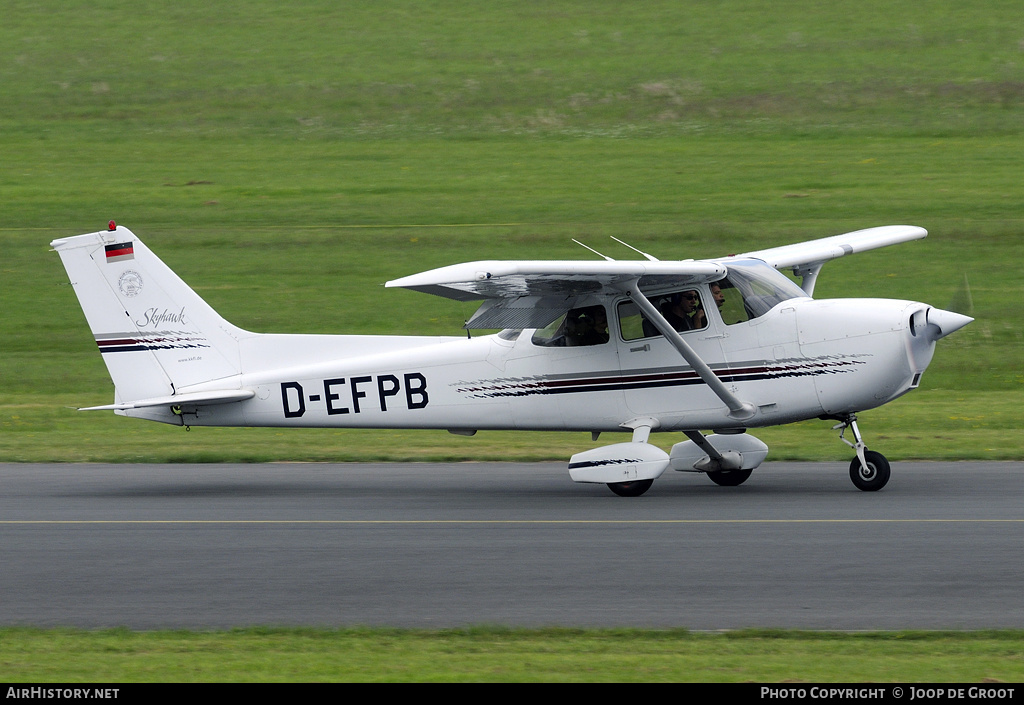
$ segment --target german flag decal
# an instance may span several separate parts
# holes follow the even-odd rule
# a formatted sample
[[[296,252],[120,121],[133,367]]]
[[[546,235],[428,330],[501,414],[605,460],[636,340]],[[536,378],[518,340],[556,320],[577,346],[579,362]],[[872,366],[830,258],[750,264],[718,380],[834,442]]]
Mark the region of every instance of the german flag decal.
[[[126,242],[126,243],[107,245],[105,247],[106,260],[108,263],[134,259],[133,246],[133,242]]]

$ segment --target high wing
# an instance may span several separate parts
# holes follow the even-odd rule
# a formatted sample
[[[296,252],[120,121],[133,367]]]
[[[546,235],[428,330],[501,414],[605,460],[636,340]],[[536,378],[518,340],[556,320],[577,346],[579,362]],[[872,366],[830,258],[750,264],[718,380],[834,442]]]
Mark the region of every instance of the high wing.
[[[484,304],[466,324],[466,328],[541,328],[575,306],[576,301],[586,296],[622,293],[623,288],[636,284],[646,292],[695,285],[720,279],[726,275],[725,266],[712,262],[687,260],[678,262],[644,261],[571,261],[482,261],[458,264],[428,271],[387,282],[385,286],[405,288],[461,301],[484,300]]]
[[[813,293],[814,283],[820,269],[826,262],[844,256],[926,237],[928,231],[917,226],[893,225],[866,229],[810,241],[745,253],[734,257],[759,259],[778,269],[791,268],[794,275],[803,277],[802,287],[809,296]]]
[[[692,286],[722,279],[727,273],[725,266],[714,262],[689,260],[676,262],[607,260],[603,261],[486,261],[454,265],[388,282],[387,287],[402,287],[464,301],[485,299],[484,303],[466,324],[466,328],[535,328],[544,326],[576,306],[577,300],[598,295],[626,295],[632,300],[730,410],[730,416],[738,420],[749,418],[755,411],[751,404],[737,398],[716,376],[709,366],[696,354],[647,297],[648,293],[679,286]],[[653,427],[649,424],[638,426],[634,437],[641,437]]]
[[[580,297],[605,293],[621,293],[624,286],[634,281],[645,292],[690,286],[717,280],[727,275],[725,267],[716,261],[581,261],[480,261],[447,266],[387,282],[386,287],[400,287],[462,301],[485,300],[483,304],[465,326],[470,329],[517,328],[541,328],[572,308]],[[843,256],[925,237],[928,231],[917,226],[894,225],[871,228],[795,244],[744,253],[721,259],[759,259],[778,269],[790,268],[794,275],[802,277],[802,287],[808,296],[812,295],[817,275],[826,262]]]

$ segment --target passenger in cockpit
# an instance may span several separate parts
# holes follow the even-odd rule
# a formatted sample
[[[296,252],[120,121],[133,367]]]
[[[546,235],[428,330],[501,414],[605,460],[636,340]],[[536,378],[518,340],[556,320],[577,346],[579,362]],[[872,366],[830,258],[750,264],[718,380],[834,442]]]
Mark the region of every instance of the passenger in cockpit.
[[[722,289],[726,280],[721,280],[716,282],[711,283],[710,288],[711,293],[718,309],[721,309],[726,300]]]
[[[707,325],[706,319],[703,312],[700,308],[700,301],[696,290],[689,290],[672,295],[668,308],[662,313],[675,330],[681,332],[703,328]]]

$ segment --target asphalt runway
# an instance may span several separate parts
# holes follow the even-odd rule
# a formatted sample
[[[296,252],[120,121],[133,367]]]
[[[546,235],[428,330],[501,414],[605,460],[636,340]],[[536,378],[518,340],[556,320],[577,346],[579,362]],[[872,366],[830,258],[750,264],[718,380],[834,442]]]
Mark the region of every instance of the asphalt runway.
[[[705,630],[763,627],[852,630],[1024,628],[1024,463],[894,463],[891,483],[877,494],[857,491],[848,478],[847,464],[766,463],[740,488],[717,487],[704,476],[667,472],[643,498],[619,498],[603,486],[572,484],[564,464],[0,465],[0,625],[156,628],[219,628],[254,625],[449,627],[476,624],[519,626],[676,627]]]

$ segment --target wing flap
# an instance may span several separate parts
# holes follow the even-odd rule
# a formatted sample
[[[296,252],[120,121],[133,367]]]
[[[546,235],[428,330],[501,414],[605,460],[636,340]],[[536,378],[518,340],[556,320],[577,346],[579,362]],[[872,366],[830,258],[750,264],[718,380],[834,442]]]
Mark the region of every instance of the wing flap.
[[[531,296],[506,299],[487,299],[466,323],[465,329],[542,329],[572,308],[576,297],[566,298],[536,297]]]

